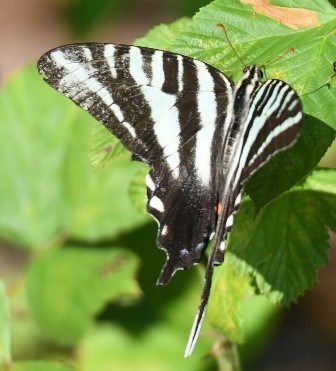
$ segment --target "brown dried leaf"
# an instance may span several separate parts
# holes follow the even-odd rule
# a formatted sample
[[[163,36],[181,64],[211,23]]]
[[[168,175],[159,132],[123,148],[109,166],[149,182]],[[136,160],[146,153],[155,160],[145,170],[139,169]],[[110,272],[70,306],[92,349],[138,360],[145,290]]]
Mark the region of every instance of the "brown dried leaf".
[[[310,10],[298,8],[294,8],[282,7],[270,4],[270,0],[241,0],[242,4],[251,5],[256,13],[262,14],[279,22],[285,25],[290,28],[295,29],[301,28],[314,27],[318,25],[318,19],[317,12]]]

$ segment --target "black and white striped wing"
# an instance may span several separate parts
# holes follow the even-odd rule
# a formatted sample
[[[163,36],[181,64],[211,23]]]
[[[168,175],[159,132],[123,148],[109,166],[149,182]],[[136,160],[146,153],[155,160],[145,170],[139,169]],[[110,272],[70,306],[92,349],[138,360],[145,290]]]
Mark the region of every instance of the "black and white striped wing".
[[[303,122],[303,115],[301,102],[296,92],[289,85],[282,81],[273,79],[274,80],[268,80],[255,92],[246,122],[244,134],[241,138],[240,147],[232,165],[235,175],[235,180],[234,187],[238,189],[245,183],[248,178],[270,159],[274,155],[292,146],[298,138]]]
[[[199,261],[211,233],[215,228],[214,208],[218,198],[218,179],[215,169],[217,152],[222,136],[228,107],[232,107],[232,82],[217,70],[201,62],[180,55],[153,49],[130,46],[92,43],[68,45],[52,50],[41,57],[37,68],[48,84],[65,95],[107,127],[133,154],[135,159],[140,159],[152,168],[146,179],[148,200],[147,209],[159,223],[158,245],[167,252],[167,261],[158,282],[166,283],[177,269],[188,268]]]
[[[227,178],[230,183],[230,212],[228,213],[227,230],[231,229],[233,221],[233,213],[239,208],[245,183],[253,174],[276,154],[289,148],[297,141],[303,124],[303,115],[301,102],[297,94],[292,87],[280,80],[273,79],[268,80],[257,89],[253,95],[246,120],[242,126],[242,132],[237,143],[236,151],[230,163],[230,167],[227,171]]]
[[[239,209],[245,184],[249,177],[270,159],[274,155],[292,146],[299,136],[303,121],[303,116],[301,102],[295,91],[285,82],[278,80],[269,80],[255,90],[251,100],[246,99],[249,106],[247,116],[241,119],[239,127],[239,134],[231,141],[233,133],[228,133],[228,139],[226,149],[231,155],[227,165],[224,169],[225,181],[220,202],[222,210],[216,228],[215,238],[212,251],[209,259],[205,277],[205,283],[201,303],[197,312],[184,356],[189,356],[193,350],[198,336],[210,292],[213,269],[214,265],[223,262],[224,258],[226,239],[227,233],[231,231],[235,214]],[[238,86],[244,86],[242,93],[248,96],[249,90],[249,82],[251,89],[253,77],[243,77]],[[235,114],[237,118],[245,108],[238,105]],[[245,80],[248,84],[241,83]]]

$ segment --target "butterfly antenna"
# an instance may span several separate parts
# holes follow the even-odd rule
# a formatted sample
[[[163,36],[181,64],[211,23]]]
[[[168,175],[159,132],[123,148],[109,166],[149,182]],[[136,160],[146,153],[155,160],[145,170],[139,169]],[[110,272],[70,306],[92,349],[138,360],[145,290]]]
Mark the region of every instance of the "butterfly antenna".
[[[269,66],[276,62],[280,60],[288,54],[290,53],[294,53],[295,51],[296,50],[292,47],[291,47],[288,49],[283,53],[275,58],[268,61],[262,65],[259,66],[259,68],[263,69],[265,77],[268,77],[266,76],[266,72],[265,70],[266,66]]]
[[[222,29],[224,33],[226,39],[229,45],[239,61],[243,64],[244,67],[246,67],[246,65],[240,56],[237,52],[235,48],[231,42],[226,30],[225,26],[223,24],[219,23],[216,26]]]
[[[301,97],[312,94],[327,86],[329,89],[330,87],[330,83],[332,79],[336,77],[336,61],[334,61],[333,64],[333,73],[324,84],[317,88],[302,95],[301,96]]]
[[[296,50],[292,47],[291,47],[288,49],[283,53],[275,58],[268,61],[264,64],[259,67],[262,68],[266,68],[264,67],[269,66],[276,62],[280,60],[288,54],[296,52],[294,51]]]

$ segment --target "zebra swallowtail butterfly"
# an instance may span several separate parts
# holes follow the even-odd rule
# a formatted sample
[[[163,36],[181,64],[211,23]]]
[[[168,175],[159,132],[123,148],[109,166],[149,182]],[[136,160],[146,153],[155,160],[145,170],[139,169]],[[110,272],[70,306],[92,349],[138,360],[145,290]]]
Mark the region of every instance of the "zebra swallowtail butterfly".
[[[226,76],[214,67],[194,59],[170,52],[134,46],[94,43],[61,46],[44,54],[38,62],[38,70],[46,82],[88,112],[110,130],[133,155],[133,159],[142,161],[151,167],[146,179],[147,191],[147,210],[158,223],[157,246],[166,251],[167,259],[158,279],[158,284],[166,284],[177,269],[187,269],[199,262],[210,239],[215,236],[205,275],[205,283],[200,302],[184,356],[190,356],[197,340],[209,295],[214,266],[222,263],[224,258],[226,235],[232,228],[234,214],[239,208],[245,183],[249,177],[275,154],[293,145],[299,134],[303,116],[299,97],[289,85],[282,81],[273,79],[261,84],[262,73],[258,67],[252,66],[244,69],[243,76],[236,85]]]

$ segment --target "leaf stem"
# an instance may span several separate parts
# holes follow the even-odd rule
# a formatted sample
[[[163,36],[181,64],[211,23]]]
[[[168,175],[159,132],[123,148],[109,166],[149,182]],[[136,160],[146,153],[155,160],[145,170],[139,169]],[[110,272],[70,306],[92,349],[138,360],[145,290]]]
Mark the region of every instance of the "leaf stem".
[[[220,337],[218,341],[213,346],[212,352],[216,360],[218,365],[218,369],[221,371],[240,371],[241,369],[239,354],[237,344],[231,341],[224,338],[225,337]]]

